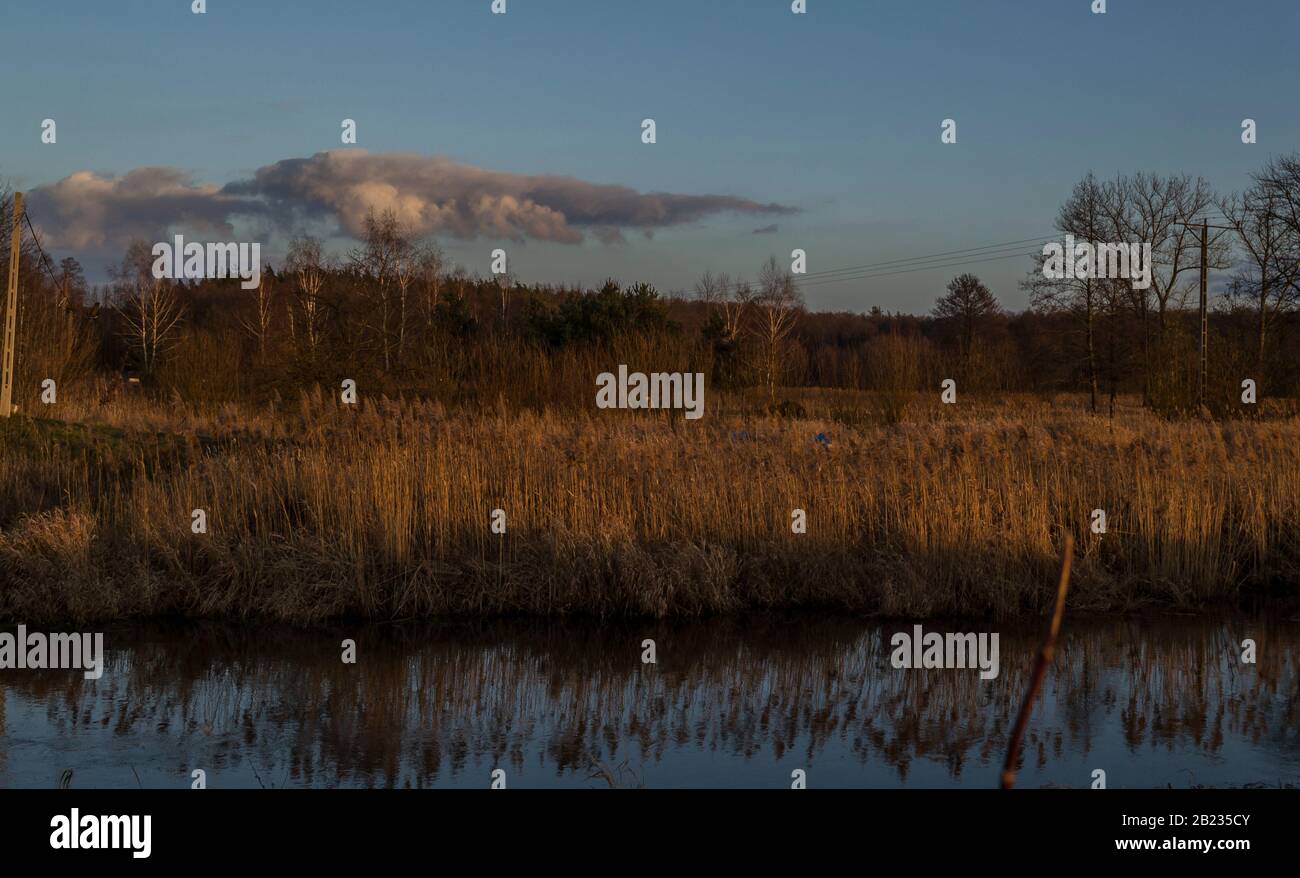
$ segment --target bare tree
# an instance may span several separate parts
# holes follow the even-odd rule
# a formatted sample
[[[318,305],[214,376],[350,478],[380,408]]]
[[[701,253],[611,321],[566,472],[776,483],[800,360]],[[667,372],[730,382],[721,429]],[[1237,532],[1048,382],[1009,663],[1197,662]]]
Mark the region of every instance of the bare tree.
[[[1268,192],[1272,199],[1272,210],[1276,218],[1280,219],[1292,233],[1300,237],[1300,153],[1294,153],[1286,156],[1270,159],[1262,170],[1253,176],[1257,185]],[[1299,258],[1300,254],[1292,254]]]
[[[416,278],[422,293],[427,328],[432,330],[440,300],[445,262],[444,254],[436,244],[426,241],[416,249]]]
[[[98,350],[98,337],[94,331],[91,316],[80,304],[85,282],[80,282],[80,267],[75,260],[64,259],[60,267],[65,274],[56,274],[51,280],[38,250],[27,263],[20,262],[20,279],[17,302],[18,335],[15,367],[21,375],[36,379],[52,378],[60,388],[93,372]],[[25,240],[22,244],[25,253],[36,248]],[[37,382],[29,380],[20,383],[26,387],[37,387]],[[4,303],[0,298],[0,317],[3,317]]]
[[[1140,173],[1130,178],[1120,178],[1115,185],[1123,189],[1123,197],[1111,200],[1113,205],[1127,207],[1114,213],[1111,218],[1117,233],[1127,234],[1134,242],[1150,243],[1152,251],[1151,293],[1156,304],[1158,329],[1163,332],[1169,308],[1183,306],[1199,282],[1200,239],[1192,224],[1195,218],[1214,206],[1215,194],[1204,180],[1183,175],[1165,177]],[[1209,242],[1210,268],[1228,267],[1228,239],[1217,233]]]
[[[711,314],[717,317],[721,335],[725,342],[733,345],[738,342],[746,311],[754,299],[754,293],[748,283],[740,279],[733,283],[728,273],[713,274],[707,270],[697,282],[695,290],[696,299],[708,305]]]
[[[59,262],[59,271],[57,277],[58,294],[59,298],[58,303],[60,308],[80,307],[84,302],[86,283],[84,271],[80,263],[74,257],[66,257]]]
[[[699,279],[696,284],[695,293],[697,299],[709,306],[711,310],[721,302],[727,293],[722,277],[716,276],[710,271],[706,271]]]
[[[291,243],[286,262],[287,269],[295,279],[295,303],[300,316],[309,360],[314,361],[316,357],[323,325],[323,313],[321,293],[328,266],[322,255],[321,241],[313,237],[304,236],[294,239]],[[292,321],[294,312],[291,308],[290,313]]]
[[[1300,230],[1288,224],[1285,189],[1258,182],[1243,194],[1226,197],[1220,201],[1220,211],[1235,231],[1246,258],[1233,279],[1228,291],[1228,299],[1248,302],[1257,313],[1256,336],[1256,364],[1263,369],[1268,334],[1281,315],[1295,309],[1300,297]]]
[[[253,314],[251,319],[241,317],[240,321],[244,328],[257,341],[259,358],[265,361],[267,341],[270,333],[273,311],[274,288],[266,274],[262,274],[254,291]]]
[[[407,318],[407,307],[409,292],[416,279],[417,271],[417,263],[416,252],[413,246],[405,246],[400,248],[395,256],[393,264],[393,273],[398,299],[398,320],[396,360],[401,363],[405,349]]]
[[[405,258],[411,247],[411,240],[399,221],[395,211],[388,209],[377,215],[372,207],[364,222],[362,247],[353,251],[349,257],[362,280],[370,286],[367,291],[378,306],[379,336],[385,370],[390,369],[392,360],[392,319],[393,301],[397,286],[397,267]]]
[[[160,360],[175,343],[178,329],[184,318],[184,309],[172,281],[152,277],[150,248],[146,243],[137,241],[130,245],[123,263],[113,272],[117,281],[118,301],[115,307],[122,318],[124,329],[123,334],[136,354],[145,373],[153,373]]]
[[[507,309],[509,293],[515,285],[515,277],[508,271],[503,273],[494,275],[494,279],[500,296],[501,304],[501,309],[502,331],[504,332],[508,324],[508,314]]]
[[[1062,310],[1075,315],[1084,326],[1086,363],[1091,411],[1098,409],[1099,375],[1097,340],[1097,326],[1105,295],[1105,281],[1090,275],[1084,278],[1071,277],[1047,278],[1039,261],[1030,278],[1024,285],[1031,292],[1031,305],[1040,310]],[[1114,228],[1105,209],[1105,193],[1093,174],[1089,174],[1075,185],[1070,196],[1060,209],[1056,223],[1057,231],[1094,245],[1115,240]]]
[[[976,336],[983,324],[1000,312],[1000,307],[988,287],[973,274],[962,273],[947,284],[947,294],[937,300],[933,312],[937,319],[954,321],[959,326],[962,362],[968,365]]]
[[[785,347],[803,309],[803,299],[791,272],[781,267],[773,256],[769,258],[760,271],[758,294],[754,297],[755,333],[759,342],[761,362],[761,373],[768,390],[769,402],[775,403],[776,388],[784,371]]]
[[[1132,308],[1138,318],[1142,353],[1144,402],[1150,402],[1156,362],[1152,354],[1153,341],[1150,314],[1155,307],[1155,338],[1164,353],[1167,319],[1170,309],[1184,306],[1199,283],[1200,255],[1199,226],[1193,226],[1195,218],[1214,205],[1215,194],[1204,180],[1186,175],[1162,176],[1140,172],[1132,177],[1121,176],[1103,186],[1104,202],[1114,235],[1131,243],[1149,244],[1151,248],[1151,283],[1149,288],[1138,288],[1128,278],[1126,288]],[[1226,233],[1216,230],[1207,244],[1209,268],[1228,268],[1228,239]],[[1162,358],[1160,368],[1167,369],[1171,364]]]

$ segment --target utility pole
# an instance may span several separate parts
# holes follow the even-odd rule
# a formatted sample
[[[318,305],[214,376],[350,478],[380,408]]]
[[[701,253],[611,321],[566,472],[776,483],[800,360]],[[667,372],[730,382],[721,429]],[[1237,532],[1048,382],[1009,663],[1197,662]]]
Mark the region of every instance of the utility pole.
[[[23,215],[22,192],[15,192],[13,196],[14,206],[14,216],[12,232],[3,337],[3,357],[0,361],[0,417],[9,418],[15,410],[12,403],[14,376],[14,363],[16,340],[17,293],[21,242],[21,222]]]
[[[1204,217],[1200,225],[1200,322],[1198,384],[1198,406],[1204,406],[1208,380],[1208,228],[1224,231],[1239,231],[1232,226],[1210,225]],[[1178,222],[1194,234],[1197,226],[1191,222]]]
[[[1207,383],[1208,304],[1207,300],[1208,280],[1208,222],[1203,220],[1201,229],[1200,250],[1200,331],[1199,362],[1198,407],[1204,406]]]

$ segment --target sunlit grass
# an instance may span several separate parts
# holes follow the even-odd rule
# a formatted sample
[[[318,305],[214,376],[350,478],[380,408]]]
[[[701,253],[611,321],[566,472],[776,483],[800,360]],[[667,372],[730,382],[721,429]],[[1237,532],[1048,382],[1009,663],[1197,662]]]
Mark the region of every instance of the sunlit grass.
[[[1300,577],[1300,430],[1297,419],[1166,422],[1129,407],[1114,421],[1070,405],[1013,400],[914,408],[901,424],[840,416],[852,401],[808,397],[804,421],[745,415],[742,401],[716,405],[702,422],[606,411],[587,415],[445,411],[437,405],[382,402],[344,409],[320,394],[273,409],[246,412],[232,406],[203,411],[130,400],[61,414],[80,424],[14,419],[0,429],[0,615],[18,621],[153,614],[260,616],[304,622],[340,615],[380,618],[489,613],[696,615],[748,608],[816,606],[885,614],[1022,614],[1046,607],[1063,532],[1073,532],[1078,546],[1072,605],[1117,610],[1152,601],[1193,607],[1238,598],[1243,588],[1293,590]],[[1092,510],[1105,509],[1109,533],[1099,537],[1088,529]],[[500,507],[509,517],[504,538],[489,531],[491,511]],[[207,510],[209,533],[191,534],[191,511]],[[791,510],[807,511],[808,533],[791,534]]]

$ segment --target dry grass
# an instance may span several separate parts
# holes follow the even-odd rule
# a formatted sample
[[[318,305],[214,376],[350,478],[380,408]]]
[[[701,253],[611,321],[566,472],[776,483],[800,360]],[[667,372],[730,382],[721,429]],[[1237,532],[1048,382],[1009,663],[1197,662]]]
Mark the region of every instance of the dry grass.
[[[522,413],[447,414],[440,407],[386,402],[345,410],[319,395],[253,414],[230,407],[205,411],[126,400],[60,414],[76,424],[15,419],[0,428],[0,618],[28,622],[167,614],[272,618],[307,623],[338,616],[391,619],[446,614],[694,615],[752,608],[827,607],[890,615],[983,614],[1008,617],[1049,607],[1061,537],[1068,530],[1078,543],[1072,607],[1123,610],[1149,601],[1195,607],[1239,599],[1246,588],[1292,593],[1300,579],[1300,428],[1298,420],[1169,423],[1132,410],[1112,422],[1063,404],[920,409],[902,424],[785,421],[712,410],[702,422],[605,412],[583,417]],[[1105,509],[1110,533],[1097,537],[1087,527],[1092,509]],[[491,534],[490,513],[497,507],[508,512],[508,535]],[[208,511],[209,534],[189,532],[194,508]],[[791,534],[791,509],[807,510],[808,533]],[[829,450],[811,441],[824,429],[832,432]]]

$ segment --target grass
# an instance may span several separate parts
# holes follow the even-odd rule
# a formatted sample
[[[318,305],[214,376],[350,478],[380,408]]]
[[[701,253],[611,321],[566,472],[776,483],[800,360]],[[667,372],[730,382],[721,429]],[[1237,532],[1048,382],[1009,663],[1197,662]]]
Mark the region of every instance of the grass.
[[[901,424],[836,416],[872,406],[804,399],[808,418],[790,421],[752,414],[724,401],[700,422],[623,412],[574,417],[531,412],[448,412],[436,405],[384,401],[344,409],[318,393],[255,412],[232,406],[203,410],[130,399],[83,409],[61,402],[61,420],[11,419],[0,428],[0,620],[31,623],[170,615],[269,619],[309,624],[340,617],[374,619],[495,614],[690,616],[753,609],[824,608],[897,616],[1040,614],[1051,605],[1056,560],[1067,531],[1077,544],[1070,606],[1087,610],[1125,610],[1148,604],[1204,609],[1254,593],[1292,595],[1300,577],[1300,419],[1167,422],[1129,406],[1114,420],[1087,414],[1074,402],[972,401],[961,407],[915,407]],[[807,511],[807,534],[791,534],[791,510]],[[1108,534],[1090,533],[1090,512],[1106,511]],[[208,533],[191,534],[191,511],[207,513]],[[507,513],[506,535],[491,533],[491,512]],[[829,449],[812,439],[829,431]]]

